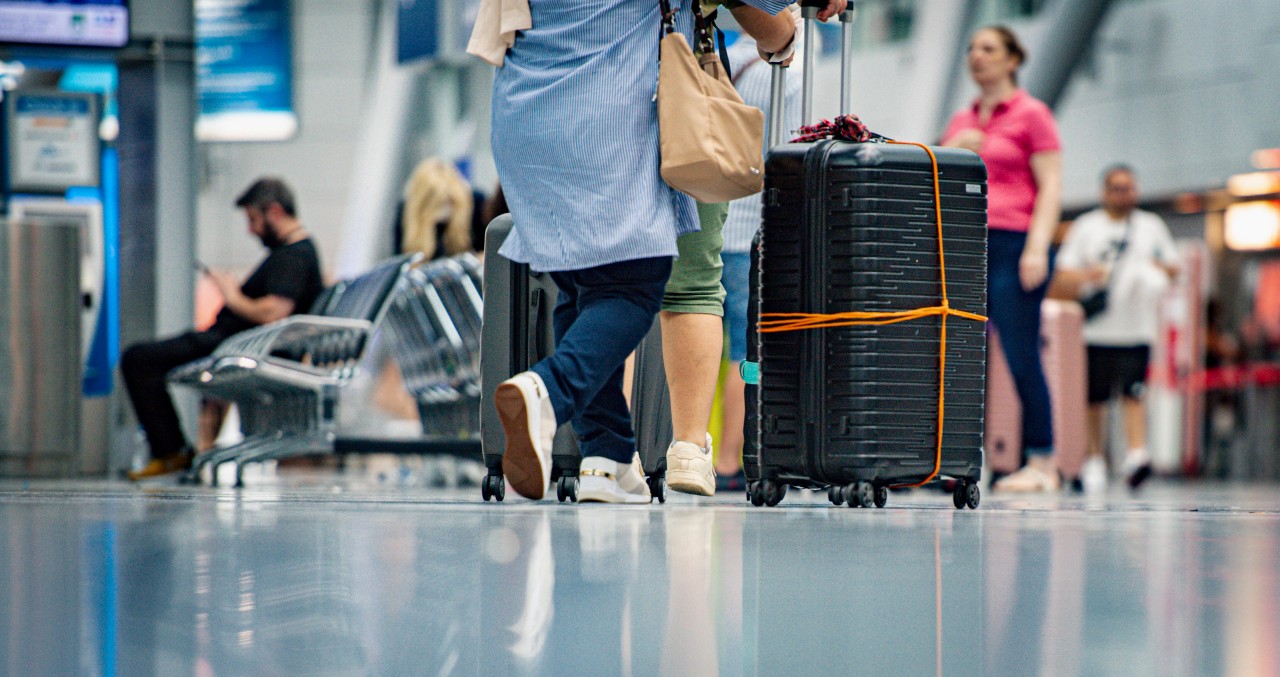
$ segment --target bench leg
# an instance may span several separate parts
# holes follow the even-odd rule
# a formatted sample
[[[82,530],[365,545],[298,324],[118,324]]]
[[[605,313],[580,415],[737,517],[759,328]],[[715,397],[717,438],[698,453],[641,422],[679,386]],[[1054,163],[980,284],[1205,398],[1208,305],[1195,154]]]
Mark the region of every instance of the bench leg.
[[[199,483],[201,470],[208,466],[211,470],[210,486],[218,486],[218,467],[224,463],[234,461],[244,455],[250,455],[261,450],[264,445],[268,445],[277,440],[277,436],[273,435],[269,437],[261,436],[247,439],[241,443],[221,449],[215,449],[199,454],[194,461],[189,474],[192,483]]]
[[[236,476],[236,488],[243,488],[242,474],[244,466],[253,463],[285,459],[320,453],[334,453],[334,435],[327,433],[312,433],[293,437],[283,437],[272,440],[273,444],[269,444],[253,451],[242,454],[234,460],[237,465]]]

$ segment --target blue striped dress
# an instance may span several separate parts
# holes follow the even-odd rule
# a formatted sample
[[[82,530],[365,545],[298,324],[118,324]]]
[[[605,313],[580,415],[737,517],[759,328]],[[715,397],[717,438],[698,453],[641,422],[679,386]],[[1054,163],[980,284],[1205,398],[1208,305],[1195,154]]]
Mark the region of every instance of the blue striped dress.
[[[530,0],[533,28],[520,32],[496,75],[493,93],[491,139],[497,169],[516,226],[499,253],[539,271],[579,270],[634,259],[676,255],[676,236],[699,229],[694,200],[668,187],[661,179],[656,101],[661,20],[658,0]],[[672,0],[679,7],[677,27],[689,36],[693,22],[688,0]],[[773,15],[785,8],[788,0],[745,0]]]

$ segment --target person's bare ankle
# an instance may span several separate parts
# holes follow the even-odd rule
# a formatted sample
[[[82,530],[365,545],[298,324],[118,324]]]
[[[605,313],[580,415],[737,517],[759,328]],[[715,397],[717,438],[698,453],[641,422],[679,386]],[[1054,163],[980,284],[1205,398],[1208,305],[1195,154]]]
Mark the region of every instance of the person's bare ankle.
[[[708,433],[704,432],[699,434],[682,436],[678,435],[674,436],[673,442],[683,442],[691,444],[700,448],[705,449],[705,447]]]

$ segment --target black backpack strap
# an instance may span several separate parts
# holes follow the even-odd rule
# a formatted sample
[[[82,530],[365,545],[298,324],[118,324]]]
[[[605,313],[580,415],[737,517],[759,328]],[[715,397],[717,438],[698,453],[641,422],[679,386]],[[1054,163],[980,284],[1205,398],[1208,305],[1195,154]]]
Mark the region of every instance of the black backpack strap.
[[[732,70],[727,52],[727,47],[724,33],[715,24],[715,19],[719,9],[707,18],[716,35],[719,55],[728,77],[732,80],[734,79]]]

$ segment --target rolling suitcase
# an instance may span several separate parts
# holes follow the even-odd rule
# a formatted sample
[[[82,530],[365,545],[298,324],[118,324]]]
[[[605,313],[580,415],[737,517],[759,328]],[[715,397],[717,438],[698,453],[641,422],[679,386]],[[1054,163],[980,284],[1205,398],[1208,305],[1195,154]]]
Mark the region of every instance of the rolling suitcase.
[[[485,234],[484,299],[480,354],[481,390],[482,397],[480,422],[482,451],[488,474],[482,483],[482,498],[502,501],[505,496],[505,480],[502,473],[502,458],[505,448],[505,434],[494,408],[494,394],[499,384],[550,355],[555,347],[553,312],[560,292],[549,274],[532,272],[526,264],[515,263],[497,253],[512,229],[511,215],[500,216],[489,225]],[[633,389],[632,412],[638,447],[652,494],[659,502],[665,502],[665,450],[671,434],[670,408],[661,353],[661,337],[656,318],[653,327],[638,351]],[[552,458],[551,481],[555,483],[558,501],[577,500],[578,470],[581,460],[573,427],[565,422],[556,432]]]
[[[1084,317],[1079,304],[1072,301],[1048,299],[1042,302],[1041,357],[1050,394],[1054,435],[1054,458],[1059,471],[1067,482],[1078,480],[1087,452],[1087,358],[1083,335]],[[1021,433],[1021,406],[1011,373],[993,327],[989,346],[985,449],[987,470],[994,478],[1017,471],[1023,464]]]
[[[635,351],[634,376],[632,381],[631,410],[638,451],[644,464],[652,495],[663,503],[666,499],[665,471],[666,467],[666,451],[673,438],[670,396],[666,379],[662,345],[661,323],[656,316],[652,328]]]
[[[991,326],[988,339],[987,388],[985,414],[984,456],[986,470],[993,482],[1018,470],[1023,464],[1021,441],[1021,406],[1015,383],[1000,344],[997,331]]]
[[[788,487],[827,488],[831,502],[867,507],[885,505],[890,487],[915,486],[944,477],[956,479],[955,506],[977,507],[981,474],[985,376],[986,237],[986,169],[979,156],[966,150],[823,139],[775,146],[768,158],[754,297],[759,383],[755,405],[754,458],[745,458],[751,503],[777,505]],[[842,84],[842,103],[847,101],[847,77]],[[847,33],[852,17],[841,16]],[[848,42],[842,56],[848,65]]]

